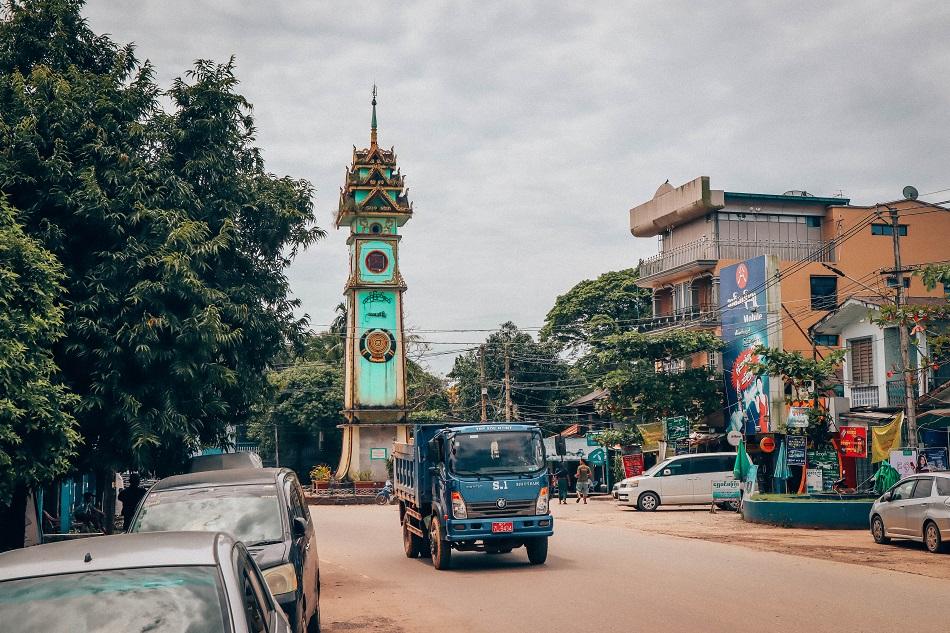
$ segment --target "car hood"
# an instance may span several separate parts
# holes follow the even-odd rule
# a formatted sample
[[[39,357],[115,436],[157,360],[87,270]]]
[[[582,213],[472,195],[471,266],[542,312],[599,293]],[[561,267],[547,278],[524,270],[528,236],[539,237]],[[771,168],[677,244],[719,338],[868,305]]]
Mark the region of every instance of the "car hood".
[[[278,543],[256,546],[251,546],[247,548],[255,561],[261,569],[266,569],[289,561],[289,542]]]

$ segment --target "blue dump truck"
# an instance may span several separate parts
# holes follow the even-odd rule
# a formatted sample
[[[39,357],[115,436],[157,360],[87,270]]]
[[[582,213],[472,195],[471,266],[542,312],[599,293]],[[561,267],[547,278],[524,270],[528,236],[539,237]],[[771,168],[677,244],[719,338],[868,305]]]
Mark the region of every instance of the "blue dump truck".
[[[525,546],[531,564],[543,564],[547,557],[548,539],[553,533],[553,519],[549,511],[549,490],[542,436],[537,426],[525,424],[476,424],[472,425],[415,425],[413,441],[394,445],[394,483],[403,535],[405,554],[409,559],[429,554],[436,569],[446,569],[450,566],[452,550],[506,553],[517,547]]]

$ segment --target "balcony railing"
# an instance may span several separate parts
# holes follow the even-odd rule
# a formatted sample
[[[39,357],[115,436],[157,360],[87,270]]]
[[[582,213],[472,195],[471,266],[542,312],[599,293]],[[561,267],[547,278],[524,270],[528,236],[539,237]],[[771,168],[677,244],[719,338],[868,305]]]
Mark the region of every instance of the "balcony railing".
[[[872,386],[855,386],[851,388],[851,406],[855,408],[864,407],[878,407],[880,402],[879,393],[879,388],[876,384]]]
[[[637,328],[642,332],[647,332],[675,325],[679,326],[688,325],[713,325],[720,319],[718,307],[710,304],[701,304],[678,309],[670,314],[655,315],[653,319],[642,324]]]
[[[784,242],[745,240],[730,240],[701,238],[665,251],[640,262],[640,278],[652,276],[683,265],[702,260],[737,259],[741,260],[762,255],[777,255],[781,261],[804,261],[835,262],[833,242]]]
[[[888,380],[886,384],[887,396],[887,403],[888,407],[904,407],[906,403],[905,383],[903,379],[899,379],[895,380]]]

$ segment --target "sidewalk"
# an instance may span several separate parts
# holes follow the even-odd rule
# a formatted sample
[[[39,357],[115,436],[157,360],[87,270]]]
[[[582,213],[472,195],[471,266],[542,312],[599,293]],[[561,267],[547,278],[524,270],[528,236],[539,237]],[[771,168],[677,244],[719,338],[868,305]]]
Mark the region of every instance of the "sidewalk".
[[[783,528],[744,522],[739,514],[721,510],[713,515],[707,506],[660,507],[656,512],[641,512],[611,503],[577,504],[570,500],[567,505],[552,504],[552,512],[557,520],[570,521],[612,526],[637,531],[726,543],[757,550],[850,563],[950,580],[950,554],[929,554],[920,543],[897,540],[888,545],[876,545],[867,530],[815,530],[795,528]]]

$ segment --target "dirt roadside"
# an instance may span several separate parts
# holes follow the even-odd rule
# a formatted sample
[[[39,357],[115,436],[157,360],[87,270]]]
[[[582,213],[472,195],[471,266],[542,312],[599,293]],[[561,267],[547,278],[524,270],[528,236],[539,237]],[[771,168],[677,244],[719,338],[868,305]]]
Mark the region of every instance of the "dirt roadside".
[[[570,500],[567,505],[553,504],[552,510],[557,520],[563,520],[613,526],[632,530],[732,544],[752,549],[861,565],[943,579],[950,579],[950,554],[929,554],[920,543],[897,540],[886,546],[876,545],[866,530],[819,530],[775,527],[744,522],[739,514],[723,511],[712,514],[706,506],[662,507],[654,512],[641,512],[616,505],[613,501],[599,500],[583,505]]]

